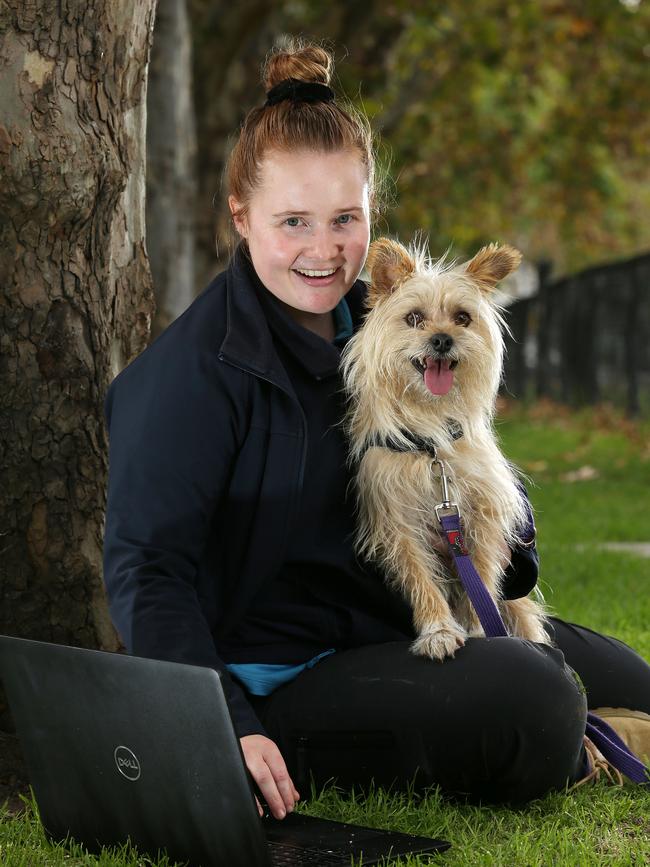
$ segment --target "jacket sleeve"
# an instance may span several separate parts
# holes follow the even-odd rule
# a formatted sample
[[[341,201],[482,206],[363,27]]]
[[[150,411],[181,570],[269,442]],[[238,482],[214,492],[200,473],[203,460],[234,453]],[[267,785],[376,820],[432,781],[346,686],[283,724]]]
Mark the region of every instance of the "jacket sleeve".
[[[527,513],[527,518],[524,525],[520,530],[520,544],[512,549],[510,562],[505,572],[503,583],[503,595],[505,599],[514,599],[523,597],[529,594],[536,585],[539,573],[539,558],[535,543],[536,537],[536,530],[532,508],[525,485],[519,480],[518,485],[526,505]]]
[[[514,599],[526,596],[533,590],[537,582],[539,571],[539,556],[534,545],[529,548],[516,547],[512,551],[511,559],[505,572],[503,583],[503,595],[505,599]]]
[[[199,351],[173,347],[162,338],[119,375],[108,390],[105,407],[110,442],[108,495],[104,545],[104,575],[112,618],[129,654],[210,667],[220,672],[238,737],[265,732],[240,687],[231,677],[218,655],[210,628],[196,590],[197,566],[224,498],[241,428],[244,400],[235,398],[233,387],[225,384],[223,367],[213,352],[202,357]],[[244,373],[239,388],[245,389]]]

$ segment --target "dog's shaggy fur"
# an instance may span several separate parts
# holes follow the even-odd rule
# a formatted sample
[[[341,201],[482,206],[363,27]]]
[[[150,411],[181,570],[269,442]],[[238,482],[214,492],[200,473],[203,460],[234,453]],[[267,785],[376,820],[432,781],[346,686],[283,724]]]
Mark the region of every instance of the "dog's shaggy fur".
[[[381,444],[391,441],[410,447],[405,432],[431,442],[446,465],[451,485],[451,499],[459,505],[465,538],[474,564],[492,596],[499,601],[506,545],[515,546],[526,515],[515,473],[496,445],[492,421],[503,358],[502,317],[493,299],[495,284],[518,266],[522,256],[510,246],[484,248],[467,264],[456,266],[429,262],[422,249],[408,249],[387,238],[372,244],[367,265],[371,279],[368,298],[369,310],[362,328],[347,345],[343,361],[344,380],[350,401],[346,422],[356,474],[359,509],[358,552],[381,563],[390,582],[401,589],[411,604],[418,637],[411,648],[417,654],[440,659],[453,654],[468,636],[483,635],[480,624],[449,559],[433,508],[442,501],[440,478],[430,456],[424,451],[396,451]],[[548,643],[542,607],[530,598],[498,602],[510,633],[535,641]],[[449,424],[460,423],[464,436],[454,441]]]

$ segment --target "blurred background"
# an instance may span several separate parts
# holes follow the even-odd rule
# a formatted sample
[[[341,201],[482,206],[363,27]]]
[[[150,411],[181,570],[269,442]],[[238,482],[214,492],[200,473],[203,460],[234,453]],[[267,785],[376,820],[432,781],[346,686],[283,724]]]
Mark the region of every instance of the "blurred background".
[[[386,207],[374,231],[409,241],[418,230],[428,236],[432,255],[469,256],[487,241],[514,243],[525,255],[525,263],[508,287],[514,340],[510,341],[506,377],[506,391],[521,398],[546,396],[572,404],[610,401],[634,415],[650,411],[650,238],[647,218],[650,202],[650,7],[642,0],[610,0],[515,2],[503,0],[392,2],[373,0],[288,0],[284,2],[205,0],[158,0],[148,90],[147,242],[158,305],[154,334],[161,332],[226,263],[233,241],[221,177],[233,137],[247,111],[264,100],[259,71],[267,50],[288,36],[303,36],[330,46],[336,57],[335,89],[368,113],[378,137],[379,160],[386,179]]]

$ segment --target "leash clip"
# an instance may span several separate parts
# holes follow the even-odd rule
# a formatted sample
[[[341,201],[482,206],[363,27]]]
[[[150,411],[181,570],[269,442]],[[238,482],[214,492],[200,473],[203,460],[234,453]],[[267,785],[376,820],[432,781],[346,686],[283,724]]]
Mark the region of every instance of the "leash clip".
[[[431,466],[438,465],[440,472],[440,476],[443,501],[433,508],[440,523],[443,517],[454,515],[460,519],[460,511],[457,504],[450,501],[448,480],[445,469],[445,464],[435,455],[431,462]]]
[[[439,521],[442,525],[442,518],[446,517],[455,516],[460,520],[460,512],[456,503],[450,502],[444,502],[435,506],[434,510]]]

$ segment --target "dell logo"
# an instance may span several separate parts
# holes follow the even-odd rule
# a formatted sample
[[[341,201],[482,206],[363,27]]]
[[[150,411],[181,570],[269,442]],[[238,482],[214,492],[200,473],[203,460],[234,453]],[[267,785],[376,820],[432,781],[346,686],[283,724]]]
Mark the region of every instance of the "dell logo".
[[[140,763],[134,753],[127,747],[120,745],[114,750],[114,758],[117,769],[124,777],[131,781],[139,780],[141,773]]]

